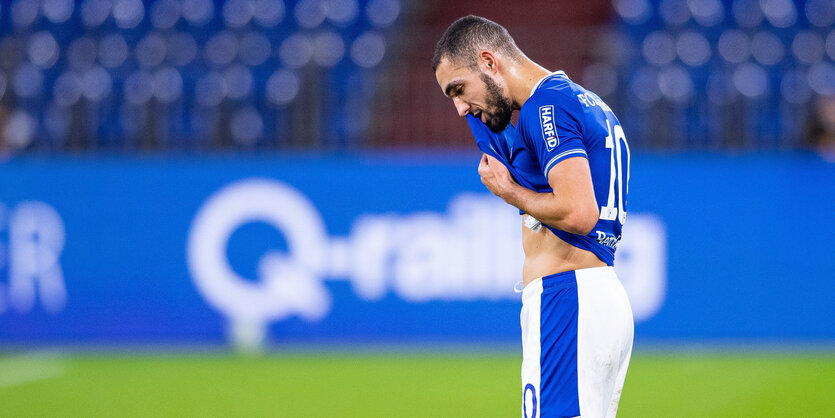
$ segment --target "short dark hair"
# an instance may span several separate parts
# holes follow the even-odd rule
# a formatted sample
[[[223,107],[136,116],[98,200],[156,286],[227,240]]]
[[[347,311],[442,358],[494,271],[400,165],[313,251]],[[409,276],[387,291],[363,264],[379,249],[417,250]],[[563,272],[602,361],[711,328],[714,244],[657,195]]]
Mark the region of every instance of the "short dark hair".
[[[477,54],[484,49],[498,51],[515,60],[519,58],[521,52],[512,37],[504,27],[488,19],[472,15],[468,15],[457,20],[448,27],[436,45],[433,57],[433,71],[436,71],[442,59],[447,58],[454,63],[464,65],[474,70],[478,67]]]

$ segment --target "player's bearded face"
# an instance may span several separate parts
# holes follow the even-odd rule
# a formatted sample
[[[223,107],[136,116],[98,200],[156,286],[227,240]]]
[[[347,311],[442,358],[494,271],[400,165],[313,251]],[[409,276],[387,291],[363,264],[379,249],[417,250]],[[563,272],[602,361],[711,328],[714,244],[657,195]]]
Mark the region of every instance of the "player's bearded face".
[[[503,131],[511,121],[513,109],[510,100],[502,94],[501,90],[497,84],[489,77],[485,73],[480,73],[480,78],[485,84],[487,93],[486,100],[487,109],[482,110],[484,111],[486,124],[490,130],[497,133]]]

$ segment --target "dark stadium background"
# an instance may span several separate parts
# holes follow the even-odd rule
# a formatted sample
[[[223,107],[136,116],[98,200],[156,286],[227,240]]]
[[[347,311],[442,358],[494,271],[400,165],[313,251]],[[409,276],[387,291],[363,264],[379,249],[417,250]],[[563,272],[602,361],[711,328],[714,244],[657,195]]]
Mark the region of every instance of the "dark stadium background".
[[[282,416],[508,416],[518,415],[519,297],[512,292],[521,261],[517,213],[484,190],[475,171],[479,156],[468,129],[437,85],[430,67],[434,44],[447,25],[464,14],[479,14],[505,25],[528,57],[552,70],[561,70],[606,100],[623,123],[631,154],[629,215],[616,264],[637,318],[634,352],[620,416],[827,416],[834,407],[830,389],[835,383],[835,254],[835,3],[829,0],[438,1],[380,0],[4,0],[0,2],[0,405],[9,416],[277,415]]]

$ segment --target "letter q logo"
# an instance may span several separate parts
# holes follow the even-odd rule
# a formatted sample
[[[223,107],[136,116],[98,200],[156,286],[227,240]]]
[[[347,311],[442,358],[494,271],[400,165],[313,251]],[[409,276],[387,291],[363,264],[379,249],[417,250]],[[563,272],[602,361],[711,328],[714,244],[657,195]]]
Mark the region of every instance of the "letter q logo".
[[[265,179],[249,179],[227,185],[212,195],[196,215],[189,233],[187,247],[187,259],[188,267],[198,290],[208,303],[233,322],[265,323],[284,319],[295,313],[309,320],[322,319],[330,311],[331,297],[321,280],[326,267],[328,242],[324,224],[318,211],[304,195],[283,183]],[[265,222],[285,235],[289,253],[271,252],[262,256],[259,262],[259,281],[251,281],[240,276],[231,266],[227,257],[227,245],[232,234],[240,227],[250,222]]]

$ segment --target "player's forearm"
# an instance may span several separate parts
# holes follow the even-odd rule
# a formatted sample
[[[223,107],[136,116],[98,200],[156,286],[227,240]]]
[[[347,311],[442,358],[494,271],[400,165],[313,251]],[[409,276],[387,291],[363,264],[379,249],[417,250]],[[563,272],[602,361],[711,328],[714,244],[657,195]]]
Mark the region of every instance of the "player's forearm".
[[[595,226],[597,219],[596,209],[590,208],[575,200],[565,198],[561,198],[552,192],[539,193],[516,184],[512,184],[505,188],[500,196],[508,203],[516,207],[545,224],[557,229],[576,234],[587,235]],[[594,217],[588,210],[594,210]]]

